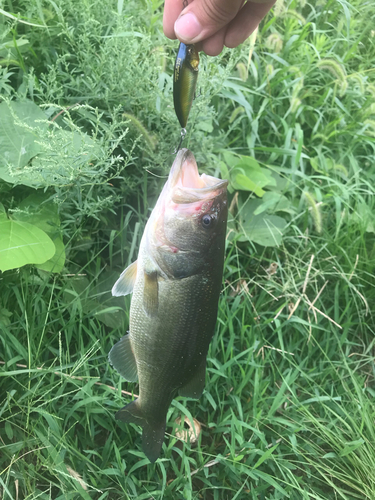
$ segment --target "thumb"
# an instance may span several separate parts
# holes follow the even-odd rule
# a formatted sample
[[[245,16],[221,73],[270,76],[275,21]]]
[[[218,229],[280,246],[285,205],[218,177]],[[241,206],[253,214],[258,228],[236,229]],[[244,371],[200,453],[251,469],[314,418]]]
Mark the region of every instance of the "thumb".
[[[175,23],[174,28],[177,38],[184,43],[189,44],[198,42],[211,36],[230,23],[236,16],[243,4],[245,0],[193,0],[181,13]]]

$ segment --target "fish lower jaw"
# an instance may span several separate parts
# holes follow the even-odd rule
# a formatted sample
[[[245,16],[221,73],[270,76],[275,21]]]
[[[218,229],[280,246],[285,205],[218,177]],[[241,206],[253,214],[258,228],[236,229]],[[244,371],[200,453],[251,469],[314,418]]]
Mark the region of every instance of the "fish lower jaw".
[[[164,241],[159,238],[161,237],[159,237],[154,244],[155,247],[159,252],[160,250],[175,254],[179,252],[180,250],[179,248],[173,245],[169,242]]]
[[[160,248],[165,251],[175,254],[179,252],[180,251],[179,248],[175,247],[176,246],[162,245]]]

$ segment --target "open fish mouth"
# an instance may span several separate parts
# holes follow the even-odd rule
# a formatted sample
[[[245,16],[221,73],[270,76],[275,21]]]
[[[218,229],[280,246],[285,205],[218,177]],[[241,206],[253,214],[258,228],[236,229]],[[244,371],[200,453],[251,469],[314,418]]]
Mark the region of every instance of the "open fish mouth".
[[[222,180],[206,174],[199,175],[197,164],[193,155],[189,149],[181,149],[178,153],[171,169],[168,180],[168,189],[171,190],[171,198],[174,203],[179,204],[193,203],[198,201],[210,199],[217,197],[221,191],[226,190],[228,180]]]

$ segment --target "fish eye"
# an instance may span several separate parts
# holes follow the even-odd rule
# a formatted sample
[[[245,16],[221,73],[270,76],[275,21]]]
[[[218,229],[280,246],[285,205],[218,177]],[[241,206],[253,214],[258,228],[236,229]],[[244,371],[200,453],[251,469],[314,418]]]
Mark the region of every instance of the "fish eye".
[[[206,214],[202,217],[201,222],[202,226],[205,228],[207,228],[211,226],[213,220],[211,216],[207,214]]]

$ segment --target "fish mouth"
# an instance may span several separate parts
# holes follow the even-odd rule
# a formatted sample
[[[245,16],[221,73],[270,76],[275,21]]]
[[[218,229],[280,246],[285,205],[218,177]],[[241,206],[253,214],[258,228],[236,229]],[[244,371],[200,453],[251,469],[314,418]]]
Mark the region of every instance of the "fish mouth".
[[[216,198],[222,191],[226,190],[228,180],[222,180],[206,174],[199,175],[197,164],[193,153],[187,149],[181,149],[177,154],[176,158],[172,166],[168,179],[169,189],[171,189],[171,198],[174,203],[181,204],[193,203],[198,201]]]
[[[167,222],[169,229],[168,235],[166,231],[166,220],[181,221],[187,219],[198,222],[204,212],[210,211],[213,206],[217,207],[226,205],[227,180],[222,180],[206,174],[199,175],[197,164],[193,153],[187,149],[181,149],[177,154],[170,171],[168,179],[153,211],[149,222],[152,228],[151,234],[154,247],[167,253],[194,252],[189,243],[174,243],[172,223]]]

